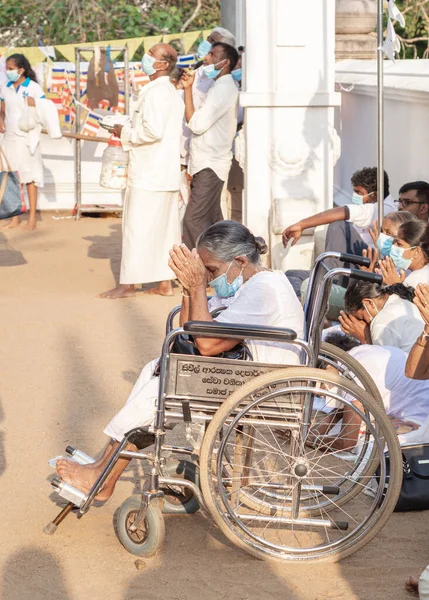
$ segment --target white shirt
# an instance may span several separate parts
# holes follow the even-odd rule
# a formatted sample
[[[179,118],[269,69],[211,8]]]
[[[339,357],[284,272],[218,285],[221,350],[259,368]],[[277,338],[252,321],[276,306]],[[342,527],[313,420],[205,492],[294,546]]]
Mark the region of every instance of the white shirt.
[[[425,421],[429,414],[429,381],[421,381],[409,379],[405,375],[405,367],[408,356],[396,347],[363,345],[350,350],[349,354],[357,360],[368,372],[374,381],[381,395],[387,414],[406,420],[412,421],[421,424]]]
[[[368,203],[359,205],[353,204],[348,204],[346,205],[349,211],[349,217],[348,222],[352,223],[362,239],[369,247],[375,247],[369,232],[370,227],[374,221],[378,220],[378,202],[375,203]],[[385,199],[384,202],[383,214],[386,215],[392,212],[396,212],[397,208],[390,193]]]
[[[277,327],[291,329],[296,332],[298,338],[302,338],[304,321],[303,309],[289,281],[282,272],[262,271],[252,276],[249,280],[240,287],[233,298],[224,299],[216,295],[210,300],[209,309],[212,310],[220,306],[228,306],[225,310],[216,317],[216,321],[224,323],[234,323]],[[246,340],[253,355],[253,359],[258,362],[277,364],[299,364],[298,353],[291,345],[279,342]]]
[[[0,100],[4,101],[5,105],[5,129],[8,134],[12,133],[26,138],[27,133],[20,130],[18,124],[25,106],[24,98],[29,96],[35,99],[45,98],[44,92],[40,85],[32,80],[28,78],[21,84],[16,89],[11,81],[0,87]]]
[[[371,336],[373,344],[383,346],[391,346],[399,348],[408,354],[416,340],[423,330],[424,326],[424,322],[417,308],[412,302],[403,299],[396,295],[392,295],[388,299],[385,305],[370,323]]]
[[[420,283],[429,285],[429,263],[423,267],[414,271],[412,271],[408,274],[403,283],[409,287],[415,288]]]
[[[197,110],[201,107],[205,100],[209,89],[214,85],[214,80],[210,79],[204,75],[202,66],[195,71],[195,77],[192,90],[194,109]],[[190,141],[192,136],[192,132],[187,125],[184,118],[181,140],[181,163],[187,165],[189,161]],[[183,90],[180,95],[183,97]]]
[[[124,125],[121,135],[121,139],[124,150],[129,150],[130,154],[128,173],[128,186],[135,188],[154,191],[178,191],[180,186],[180,141],[184,112],[184,105],[168,76],[162,76],[152,81],[143,87],[140,91],[131,122]]]
[[[222,181],[227,181],[232,159],[232,146],[237,127],[238,98],[239,92],[232,76],[228,74],[219,78],[209,90],[202,106],[196,110],[188,123],[189,128],[193,134],[190,144],[189,174],[193,175],[205,168],[211,168]]]

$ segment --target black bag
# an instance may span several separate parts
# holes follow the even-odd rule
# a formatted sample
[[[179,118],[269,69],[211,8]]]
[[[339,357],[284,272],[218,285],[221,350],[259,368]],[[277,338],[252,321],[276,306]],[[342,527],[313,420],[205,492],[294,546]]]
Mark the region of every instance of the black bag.
[[[21,186],[18,172],[12,171],[3,149],[0,146],[0,219],[7,219],[18,215],[24,212],[25,205],[23,199]]]
[[[403,462],[403,478],[401,490],[395,510],[397,512],[425,510],[429,509],[429,444],[420,444],[401,447]],[[387,453],[386,457],[387,461],[387,473],[389,473],[389,457]]]
[[[183,354],[188,355],[201,356],[192,336],[184,334],[180,334],[175,339],[169,353],[178,354]],[[246,344],[241,342],[227,351],[223,352],[215,357],[220,358],[239,360],[252,360],[252,356],[250,351]]]

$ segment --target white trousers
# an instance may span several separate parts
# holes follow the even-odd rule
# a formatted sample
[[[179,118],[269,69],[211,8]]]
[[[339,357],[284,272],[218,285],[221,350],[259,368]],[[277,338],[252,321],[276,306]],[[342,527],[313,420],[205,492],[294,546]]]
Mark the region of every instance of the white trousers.
[[[127,432],[134,428],[147,426],[152,424],[154,420],[159,387],[159,377],[152,376],[159,359],[156,359],[147,364],[143,369],[125,405],[113,419],[105,429],[104,433],[116,441],[121,441]]]
[[[425,569],[420,576],[419,581],[419,599],[422,600],[429,600],[429,564]]]
[[[120,284],[135,284],[156,282],[175,279],[175,275],[168,265],[169,251],[174,244],[180,244],[181,238],[179,215],[179,192],[157,192],[128,187],[125,196],[122,220],[122,253],[120,279]]]

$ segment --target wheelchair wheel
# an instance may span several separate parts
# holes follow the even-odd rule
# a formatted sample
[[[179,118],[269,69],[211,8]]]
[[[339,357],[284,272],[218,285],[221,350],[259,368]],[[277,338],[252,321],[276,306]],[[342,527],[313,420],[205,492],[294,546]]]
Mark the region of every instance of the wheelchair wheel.
[[[123,502],[118,511],[116,518],[116,528],[118,537],[121,543],[127,551],[134,555],[149,557],[155,554],[161,547],[163,543],[165,535],[165,529],[164,518],[160,509],[154,504],[149,505],[145,518],[139,529],[135,532],[130,531],[130,527],[134,522],[139,512],[141,505],[141,496],[133,495]]]
[[[190,490],[185,489],[178,487],[166,486],[164,490],[164,495],[162,511],[165,514],[192,514],[198,511],[200,507],[197,500]],[[199,486],[199,470],[197,465],[189,461],[183,460],[174,460],[168,462],[161,475],[163,475],[174,478],[182,478],[192,482]]]
[[[351,554],[369,542],[384,526],[394,509],[400,490],[402,478],[402,460],[397,437],[384,411],[373,398],[358,386],[344,377],[318,369],[296,367],[261,375],[238,390],[221,406],[209,425],[202,445],[200,459],[201,487],[206,504],[216,524],[232,542],[258,558],[286,561],[337,561]],[[370,469],[358,472],[339,456],[356,449],[363,438],[367,446],[367,460],[374,463]],[[389,487],[385,490],[387,476],[385,450],[395,457],[390,465]],[[336,502],[339,497],[345,498],[353,487],[356,491],[347,503]],[[344,429],[338,426],[337,417],[341,414],[349,425]],[[310,424],[309,432],[304,425],[306,414]],[[374,477],[375,465],[379,467],[379,476]],[[318,445],[314,445],[315,431],[318,437]],[[281,431],[288,435],[278,436]]]

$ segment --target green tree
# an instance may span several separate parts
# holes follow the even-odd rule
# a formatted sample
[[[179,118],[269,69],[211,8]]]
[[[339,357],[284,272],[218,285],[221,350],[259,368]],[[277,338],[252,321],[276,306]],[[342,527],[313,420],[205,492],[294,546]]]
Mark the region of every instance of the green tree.
[[[174,33],[182,30],[207,29],[220,23],[220,0],[52,0],[2,0],[0,4],[0,46],[27,46],[93,42],[98,40],[117,39],[153,35],[160,33]]]
[[[406,21],[405,28],[402,28],[395,22],[395,28],[401,43],[401,58],[429,58],[429,0],[396,0],[396,5],[401,11]]]

